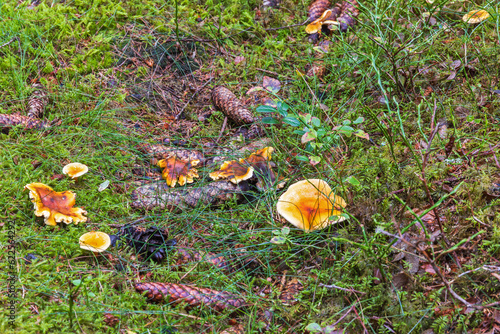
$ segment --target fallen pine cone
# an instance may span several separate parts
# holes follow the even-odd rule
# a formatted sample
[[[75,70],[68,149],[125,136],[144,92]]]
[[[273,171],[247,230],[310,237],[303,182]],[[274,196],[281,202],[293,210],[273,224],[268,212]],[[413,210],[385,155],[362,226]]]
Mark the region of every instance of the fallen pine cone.
[[[49,101],[47,92],[43,86],[39,83],[35,83],[32,87],[35,89],[30,97],[28,101],[28,105],[27,116],[31,118],[40,118],[43,114],[45,107]]]
[[[330,6],[330,1],[328,0],[315,0],[309,5],[308,12],[308,18],[309,22],[312,22],[316,20],[321,17],[321,16]]]
[[[213,290],[212,289],[169,283],[152,282],[150,283],[139,283],[135,284],[136,291],[142,294],[145,294],[149,301],[159,302],[165,299],[175,302],[185,301],[192,307],[203,305],[207,306],[219,312],[229,309],[235,309],[243,307],[247,305],[246,301],[229,292]]]
[[[212,91],[212,95],[211,96],[213,104],[216,108],[224,113],[231,120],[238,125],[241,125],[253,123],[256,120],[252,114],[236,97],[230,90],[224,87],[220,86],[216,86]]]
[[[359,14],[358,3],[354,0],[348,0],[336,5],[336,8],[339,8],[339,14],[337,14],[337,20],[340,24],[340,32],[346,32],[350,28],[354,27],[356,22],[355,20]]]
[[[176,189],[172,190],[166,183],[153,183],[144,185],[134,190],[131,195],[132,200],[131,206],[137,209],[153,209],[155,208],[166,209],[170,211],[181,211],[185,209],[192,208],[202,205],[219,205],[233,198],[236,195],[239,199],[247,189],[243,188],[246,184],[242,182],[239,184],[234,184],[229,181],[216,181],[200,187],[185,189]]]
[[[0,114],[0,128],[4,128],[8,129],[17,125],[21,125],[28,129],[44,129],[48,128],[52,125],[48,122],[36,119],[26,116],[18,114]]]

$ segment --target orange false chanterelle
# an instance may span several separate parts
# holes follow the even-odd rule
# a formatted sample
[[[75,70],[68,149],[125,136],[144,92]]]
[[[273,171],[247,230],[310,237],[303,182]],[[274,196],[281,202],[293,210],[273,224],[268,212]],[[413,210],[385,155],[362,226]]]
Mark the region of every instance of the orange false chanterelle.
[[[63,167],[63,174],[67,175],[73,179],[76,179],[81,176],[87,173],[89,168],[85,165],[80,163],[71,163]]]
[[[473,10],[463,16],[462,20],[467,23],[472,24],[476,24],[481,22],[489,18],[490,14],[485,10]]]
[[[261,173],[264,168],[263,164],[264,164],[271,159],[271,155],[274,150],[272,147],[266,147],[253,153],[246,159],[242,159],[224,162],[219,170],[209,174],[213,180],[225,179],[229,179],[232,183],[237,184],[242,181],[250,179],[254,176],[254,169]]]
[[[87,217],[82,216],[88,213],[81,208],[74,208],[76,195],[70,191],[57,192],[47,185],[40,183],[31,183],[24,187],[30,191],[29,196],[34,204],[35,214],[37,217],[44,216],[45,220],[45,224],[55,226],[59,221],[68,224],[72,223],[87,222]]]
[[[331,22],[333,22],[328,20],[332,14],[332,10],[328,9],[321,15],[321,17],[315,20],[308,25],[306,27],[306,33],[308,34],[312,34],[320,32],[323,24],[326,24]]]
[[[105,251],[111,244],[111,240],[109,235],[105,233],[96,231],[92,231],[82,235],[79,239],[80,248],[82,249],[91,251],[97,253]]]
[[[174,155],[166,159],[160,160],[157,165],[164,169],[161,174],[171,188],[176,186],[178,180],[179,185],[183,186],[187,183],[193,183],[195,178],[199,177],[197,170],[192,166],[197,166],[200,162],[200,160],[193,160],[187,161],[179,158]]]
[[[325,181],[318,179],[309,179],[297,182],[291,185],[286,192],[282,194],[277,203],[277,210],[280,215],[293,225],[308,232],[314,230],[322,229],[332,224],[345,220],[345,217],[341,216],[342,210],[346,205],[345,200],[339,196],[334,195],[330,187]],[[335,215],[335,219],[330,218]]]

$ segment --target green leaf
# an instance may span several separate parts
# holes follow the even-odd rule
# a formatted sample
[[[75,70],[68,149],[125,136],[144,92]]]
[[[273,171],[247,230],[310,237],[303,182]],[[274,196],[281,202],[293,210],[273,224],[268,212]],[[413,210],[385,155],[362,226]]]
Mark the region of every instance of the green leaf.
[[[286,242],[286,238],[283,236],[277,236],[273,237],[270,241],[271,243],[276,244],[284,244]]]
[[[364,139],[369,140],[369,135],[365,132],[362,130],[356,130],[354,133],[354,135]]]
[[[364,118],[363,117],[359,117],[352,123],[355,124],[362,124],[360,123],[364,122]]]
[[[257,113],[258,112],[263,113],[276,112],[276,109],[269,106],[262,105],[256,108]]]
[[[311,118],[312,124],[312,125],[316,127],[320,127],[321,126],[321,122],[319,118],[313,117]]]
[[[344,180],[354,186],[359,186],[360,184],[360,183],[354,176],[350,176],[348,177]]]
[[[278,123],[280,122],[275,119],[271,117],[265,117],[263,118],[262,119],[262,123],[267,124],[280,124]]]
[[[289,105],[287,105],[287,104],[280,101],[278,101],[277,104],[277,108],[279,113],[281,114],[286,113],[284,114],[285,116],[288,109],[289,109]]]
[[[281,233],[285,236],[289,234],[290,232],[290,228],[286,226],[281,229]]]
[[[295,158],[300,161],[308,162],[309,160],[307,157],[303,156],[296,156]]]
[[[351,123],[351,121],[349,120],[344,120],[342,124],[345,125],[350,125]]]
[[[301,125],[301,123],[297,118],[288,116],[283,118],[283,122],[292,126],[296,127]]]
[[[320,325],[316,323],[312,323],[308,325],[307,325],[305,329],[306,330],[312,333],[322,333],[322,329]]]
[[[88,296],[91,297],[96,297],[96,295],[94,293],[90,292],[88,292]]]
[[[71,281],[73,285],[78,286],[82,283],[82,280],[80,279],[76,279],[78,280],[73,280]]]
[[[281,235],[282,233],[282,232],[278,230],[274,230],[271,232],[275,235]]]

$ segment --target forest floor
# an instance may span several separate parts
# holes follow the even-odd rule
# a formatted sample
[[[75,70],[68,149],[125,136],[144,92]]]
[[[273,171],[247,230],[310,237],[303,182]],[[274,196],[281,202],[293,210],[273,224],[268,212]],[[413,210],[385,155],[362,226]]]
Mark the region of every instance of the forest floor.
[[[374,0],[359,1],[357,23],[345,32],[334,31],[311,44],[305,31],[309,3],[304,0],[282,0],[277,8],[265,8],[261,0],[42,1],[38,4],[11,0],[0,3],[0,113],[25,115],[37,81],[46,88],[49,99],[42,117],[53,125],[42,130],[6,125],[0,134],[0,226],[2,230],[0,264],[1,333],[500,333],[500,6],[497,1],[418,1]],[[227,155],[255,140],[245,140],[246,127],[235,124],[211,103],[211,93],[216,84],[228,88],[255,115],[274,151],[271,158],[277,182],[264,188],[252,186],[249,197],[233,196],[216,205],[199,205],[178,210],[136,208],[130,195],[143,184],[163,183],[161,171],[141,149],[146,143],[199,151],[208,156]],[[308,233],[288,223],[275,209],[280,196],[293,183],[306,179],[323,179],[347,204],[342,214],[344,221]],[[80,249],[79,237],[88,231],[100,231],[115,236],[125,225],[162,228],[172,242],[165,246],[162,262],[135,251],[126,238],[101,254]],[[49,226],[35,214],[26,185],[41,182],[59,192],[70,190],[76,194],[76,205],[87,212],[87,222]],[[218,310],[207,300],[198,305],[196,300],[151,302],[134,288],[135,283],[160,282],[225,292],[245,303],[236,310]],[[62,174],[62,167],[71,162],[86,163],[90,172],[75,181]],[[203,165],[195,182],[171,189],[189,189],[207,186],[214,165]],[[464,14],[475,9],[486,9],[490,18],[478,24],[463,21]],[[14,303],[15,324],[9,323],[10,303]],[[192,253],[190,261],[182,261],[182,248]]]

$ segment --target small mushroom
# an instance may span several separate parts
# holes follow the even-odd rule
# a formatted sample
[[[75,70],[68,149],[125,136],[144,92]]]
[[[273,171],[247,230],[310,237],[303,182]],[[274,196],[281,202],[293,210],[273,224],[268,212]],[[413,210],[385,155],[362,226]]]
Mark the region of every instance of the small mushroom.
[[[34,204],[35,215],[39,217],[44,215],[45,219],[45,224],[53,226],[57,225],[57,222],[63,222],[67,224],[73,223],[86,222],[88,218],[83,216],[83,215],[88,213],[81,208],[74,208],[76,194],[70,191],[57,192],[47,185],[40,183],[31,183],[24,187],[30,191],[29,196]]]
[[[67,175],[73,179],[77,179],[88,172],[88,168],[86,165],[79,163],[70,163],[63,167],[63,174]]]
[[[187,183],[193,183],[195,178],[199,177],[198,173],[196,169],[191,167],[199,165],[201,160],[191,160],[187,161],[179,158],[174,155],[166,159],[160,160],[157,165],[164,169],[161,174],[171,188],[176,186],[178,180],[179,185],[183,186]]]
[[[306,27],[306,33],[309,34],[319,33],[321,30],[322,26],[327,19],[332,15],[332,11],[328,9],[324,11],[320,18],[317,19],[312,22],[308,25]]]
[[[80,248],[82,249],[91,251],[95,253],[99,253],[105,251],[111,244],[111,240],[109,235],[105,233],[96,231],[92,231],[82,235],[79,239]]]
[[[462,20],[465,22],[469,24],[476,24],[481,22],[489,18],[490,14],[485,10],[473,10],[463,16]]]
[[[332,224],[345,220],[345,217],[339,216],[342,212],[342,210],[346,205],[345,200],[339,196],[334,195],[330,187],[325,181],[318,179],[310,179],[297,182],[291,185],[286,192],[282,194],[277,203],[277,210],[280,215],[293,225],[308,232],[314,230],[322,229]],[[329,219],[333,216],[338,216],[334,221]]]
[[[253,167],[246,165],[244,159],[240,159],[239,161],[234,160],[232,161],[225,161],[221,166],[220,170],[210,173],[210,177],[214,180],[225,179],[229,179],[232,183],[237,184],[242,181],[250,179],[253,175],[253,171],[254,171]]]
[[[274,173],[272,171],[269,167],[269,161],[274,148],[270,147],[265,147],[251,154],[248,158],[230,161],[225,161],[220,170],[210,173],[210,177],[214,180],[225,179],[229,179],[232,183],[237,184],[242,181],[247,180],[255,176],[256,171],[259,178],[269,178],[272,184],[275,179]]]

